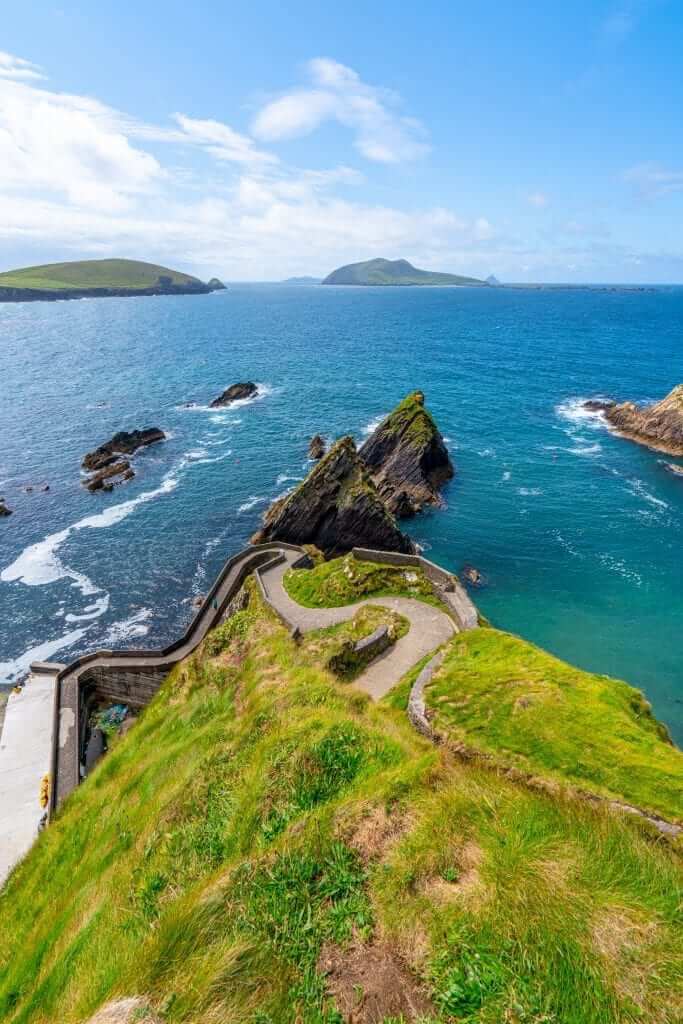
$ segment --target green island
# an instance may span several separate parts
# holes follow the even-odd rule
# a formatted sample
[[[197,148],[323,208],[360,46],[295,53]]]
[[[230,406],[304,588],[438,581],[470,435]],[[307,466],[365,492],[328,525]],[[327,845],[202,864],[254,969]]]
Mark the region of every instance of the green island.
[[[349,623],[306,635],[298,644],[247,579],[245,607],[208,635],[196,652],[175,667],[131,730],[112,741],[110,751],[72,794],[9,878],[0,897],[0,1020],[20,1024],[82,1024],[107,1003],[124,1002],[135,1014],[105,1019],[175,1024],[341,1024],[345,1021],[415,1024],[673,1024],[681,1018],[680,838],[665,837],[645,820],[572,795],[558,780],[577,781],[566,765],[584,764],[581,785],[673,811],[670,783],[681,778],[682,755],[671,746],[633,689],[580,672],[501,632],[484,629],[454,636],[428,694],[440,728],[450,728],[485,750],[510,748],[517,718],[531,710],[541,728],[537,749],[522,726],[517,746],[537,774],[547,770],[552,786],[538,789],[477,758],[468,760],[416,733],[405,714],[405,696],[419,666],[378,704],[329,669],[329,656],[344,639],[357,638],[387,619],[387,610],[366,608]],[[357,582],[348,580],[342,559],[292,574],[286,586],[313,607],[383,592],[415,593],[391,567],[361,564]],[[626,765],[606,779],[597,772],[600,759]],[[531,695],[537,699],[516,716],[514,701]]]
[[[425,271],[415,267],[405,259],[390,260],[378,258],[362,262],[346,265],[333,271],[322,281],[322,285],[400,286],[439,286],[443,287],[462,286],[488,287],[487,282],[477,278],[447,273]]]
[[[207,284],[192,276],[161,266],[141,261],[124,259],[102,259],[64,262],[20,269],[0,273],[0,301],[23,301],[88,297],[177,294],[205,294],[225,287],[215,277]]]

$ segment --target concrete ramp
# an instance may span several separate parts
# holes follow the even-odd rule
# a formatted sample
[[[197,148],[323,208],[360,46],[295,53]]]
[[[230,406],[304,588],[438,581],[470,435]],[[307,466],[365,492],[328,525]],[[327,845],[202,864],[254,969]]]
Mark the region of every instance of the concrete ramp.
[[[11,869],[30,848],[38,833],[39,823],[46,810],[40,803],[41,782],[51,768],[54,710],[55,674],[51,673],[31,674],[23,690],[9,695],[0,743],[0,886],[4,882]]]

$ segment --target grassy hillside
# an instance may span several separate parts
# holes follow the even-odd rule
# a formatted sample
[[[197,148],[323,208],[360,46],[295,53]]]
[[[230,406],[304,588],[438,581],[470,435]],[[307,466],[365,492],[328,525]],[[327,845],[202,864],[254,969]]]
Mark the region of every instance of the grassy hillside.
[[[347,265],[334,271],[323,280],[322,284],[347,285],[398,285],[411,286],[420,285],[443,286],[455,286],[470,285],[485,286],[485,282],[479,279],[457,275],[419,270],[403,259],[396,260],[374,259],[368,261]]]
[[[680,863],[675,849],[642,824],[575,801],[531,791],[487,770],[459,763],[412,731],[402,710],[375,705],[322,667],[327,637],[319,633],[297,646],[261,602],[250,581],[250,606],[208,637],[201,651],[176,668],[141,718],[72,797],[11,878],[0,900],[0,1021],[80,1023],[112,997],[140,996],[136,1020],[146,1019],[147,1006],[163,1021],[214,1024],[373,1024],[478,1022],[482,1024],[673,1024],[681,1019]]]
[[[368,598],[394,594],[422,600],[441,606],[430,582],[420,567],[399,568],[382,564],[360,561],[349,555],[321,562],[310,569],[288,570],[283,580],[287,593],[305,607],[335,607],[351,604]]]
[[[104,259],[68,262],[44,265],[0,273],[0,287],[33,289],[47,291],[96,288],[129,289],[147,289],[157,285],[160,277],[168,277],[173,285],[184,286],[201,283],[197,278],[160,266],[140,261],[121,259]]]
[[[666,741],[666,729],[655,720],[641,692],[620,681],[585,672],[567,664],[519,638],[491,629],[478,629],[457,638],[427,691],[427,705],[434,711],[433,725],[452,739],[494,755],[526,771],[569,781],[582,788],[621,798],[674,819],[683,819],[683,753]]]

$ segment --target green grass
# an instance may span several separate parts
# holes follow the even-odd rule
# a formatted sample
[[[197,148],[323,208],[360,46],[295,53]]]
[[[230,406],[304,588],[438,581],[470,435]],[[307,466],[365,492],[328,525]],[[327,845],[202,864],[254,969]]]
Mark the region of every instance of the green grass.
[[[0,288],[7,287],[52,291],[94,288],[114,288],[145,289],[156,285],[160,276],[170,277],[174,285],[185,285],[199,282],[196,278],[164,267],[144,262],[124,259],[105,259],[68,262],[44,265],[0,273]]]
[[[681,1019],[680,859],[676,849],[642,823],[612,815],[584,802],[533,791],[474,765],[460,764],[412,731],[403,713],[336,682],[319,664],[324,652],[295,644],[248,583],[251,603],[238,622],[177,667],[140,718],[69,800],[11,877],[0,897],[0,1020],[20,1024],[81,1024],[107,999],[138,994],[169,1024],[342,1024],[317,962],[324,945],[345,962],[350,950],[366,943],[396,961],[404,978],[424,986],[433,1004],[432,1022],[492,1024],[673,1024]]]
[[[683,819],[683,754],[667,741],[666,729],[654,718],[642,693],[621,681],[579,670],[514,636],[487,627],[457,636],[427,691],[427,705],[433,709],[435,727],[453,739],[495,755],[523,770],[570,782],[579,787],[620,798],[673,819]]]
[[[415,598],[442,607],[433,588],[421,568],[409,566],[402,568],[381,564],[356,560],[351,554],[324,562],[320,562],[311,569],[291,569],[284,575],[284,586],[290,596],[303,606],[314,608],[344,606],[368,598],[393,595]]]

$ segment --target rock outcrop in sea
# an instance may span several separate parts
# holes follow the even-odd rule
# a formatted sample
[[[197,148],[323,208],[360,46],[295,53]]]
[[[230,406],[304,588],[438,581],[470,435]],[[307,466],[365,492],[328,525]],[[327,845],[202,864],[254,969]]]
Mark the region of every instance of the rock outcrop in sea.
[[[416,549],[410,538],[402,533],[364,466],[352,438],[344,437],[336,442],[294,491],[273,503],[264,516],[262,528],[252,537],[253,544],[276,540],[300,544],[313,544],[331,558],[358,546],[412,554]]]
[[[315,434],[310,440],[308,450],[308,457],[313,460],[318,461],[324,456],[326,449],[325,439],[319,434]]]
[[[362,446],[359,454],[389,510],[399,517],[411,516],[422,510],[425,505],[439,506],[443,503],[439,491],[442,484],[454,476],[454,469],[443,439],[432,417],[424,405],[424,393],[417,391],[406,397],[380,425]]]
[[[256,384],[252,382],[235,383],[229,387],[219,396],[210,403],[210,408],[218,408],[226,406],[236,401],[247,399],[253,397],[257,394],[258,389]]]
[[[649,406],[641,407],[632,402],[619,403],[595,399],[583,403],[588,410],[602,412],[607,420],[621,436],[660,451],[673,455],[683,455],[683,383],[673,389],[664,399]]]
[[[167,437],[160,428],[154,427],[129,432],[123,431],[117,433],[107,442],[85,455],[82,461],[82,468],[90,475],[82,481],[89,491],[111,490],[114,484],[129,480],[135,475],[128,459],[119,457],[123,455],[132,455],[139,449],[163,440]]]
[[[7,517],[12,515],[12,510],[7,506],[4,498],[0,498],[0,517]]]

